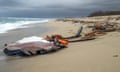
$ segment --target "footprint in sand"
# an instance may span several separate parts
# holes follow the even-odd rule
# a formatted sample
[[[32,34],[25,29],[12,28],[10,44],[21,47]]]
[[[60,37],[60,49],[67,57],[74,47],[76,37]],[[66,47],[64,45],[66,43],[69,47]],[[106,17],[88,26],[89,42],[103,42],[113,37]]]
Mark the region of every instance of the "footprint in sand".
[[[119,57],[119,55],[113,55],[113,57]]]

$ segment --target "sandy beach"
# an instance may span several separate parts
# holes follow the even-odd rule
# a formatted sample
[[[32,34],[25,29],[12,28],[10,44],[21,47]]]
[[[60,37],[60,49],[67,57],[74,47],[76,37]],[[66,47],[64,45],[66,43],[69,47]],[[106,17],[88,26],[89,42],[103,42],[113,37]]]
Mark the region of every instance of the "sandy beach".
[[[120,31],[115,31],[111,32],[107,32],[105,35],[99,36],[94,40],[79,42],[69,43],[68,47],[53,53],[48,54],[44,55],[40,55],[29,57],[19,57],[17,56],[13,57],[5,56],[6,59],[0,61],[0,72],[120,72]],[[65,37],[74,35],[76,32],[81,26],[82,25],[84,25],[83,33],[85,33],[89,32],[89,29],[86,28],[86,26],[96,23],[105,22],[109,17],[109,22],[114,23],[116,23],[120,25],[120,20],[115,20],[116,17],[120,17],[120,16],[108,16],[106,17],[101,17],[83,18],[72,18],[64,19],[67,21],[59,21],[53,20],[48,22],[46,26],[50,28],[50,31],[47,32],[41,35],[42,34],[36,34],[39,36],[44,37],[47,35],[56,34],[60,34]],[[9,34],[1,36],[2,41],[1,45],[6,42],[10,42],[11,40],[15,40],[14,41],[18,39],[22,36],[24,37],[24,35],[23,34],[19,35],[18,34],[14,32],[13,37],[11,38],[9,38]],[[39,31],[36,32],[34,29],[30,29],[31,34],[33,32],[39,33]],[[22,31],[16,31],[20,33]],[[24,32],[25,34],[28,32]],[[77,21],[77,22],[74,21],[78,20]],[[40,29],[38,28],[37,28],[38,30]],[[2,53],[1,53],[1,54],[5,55]]]

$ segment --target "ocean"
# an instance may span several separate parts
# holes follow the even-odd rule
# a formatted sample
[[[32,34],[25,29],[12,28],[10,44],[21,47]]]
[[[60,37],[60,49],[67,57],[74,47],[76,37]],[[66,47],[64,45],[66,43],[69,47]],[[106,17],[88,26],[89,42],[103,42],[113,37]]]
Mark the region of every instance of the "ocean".
[[[8,31],[22,28],[28,28],[31,27],[36,25],[33,25],[34,24],[41,24],[47,22],[48,22],[49,19],[47,18],[22,18],[8,17],[0,17],[0,34],[3,33],[8,33]],[[30,25],[32,24],[32,26]]]

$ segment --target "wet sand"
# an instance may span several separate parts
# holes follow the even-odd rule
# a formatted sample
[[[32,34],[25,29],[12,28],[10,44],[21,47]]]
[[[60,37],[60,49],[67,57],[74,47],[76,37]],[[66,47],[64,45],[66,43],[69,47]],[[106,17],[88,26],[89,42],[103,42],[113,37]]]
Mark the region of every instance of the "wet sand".
[[[61,50],[50,54],[43,55],[39,55],[25,58],[26,57],[8,57],[7,55],[7,59],[0,61],[0,72],[120,72],[120,36],[120,32],[114,31],[116,32],[110,32],[105,35],[97,37],[97,39],[89,41],[79,42],[74,43],[70,43],[67,48]],[[75,34],[76,30],[80,27],[82,23],[74,23],[70,21],[66,22],[60,21],[51,21],[46,25],[51,28],[51,31],[39,36],[45,37],[45,35],[58,34],[60,34],[64,36],[70,36]],[[8,39],[4,40],[6,41],[10,40]],[[86,31],[87,33],[87,30],[83,30]],[[11,38],[14,39],[14,38],[15,37]],[[34,29],[33,30],[34,32]],[[31,31],[32,33],[32,30]]]

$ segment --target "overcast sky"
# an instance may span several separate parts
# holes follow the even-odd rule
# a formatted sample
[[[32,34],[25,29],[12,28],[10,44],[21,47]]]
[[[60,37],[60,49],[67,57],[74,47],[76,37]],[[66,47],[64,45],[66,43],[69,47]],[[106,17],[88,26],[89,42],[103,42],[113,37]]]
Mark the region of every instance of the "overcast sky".
[[[15,17],[72,17],[81,16],[85,16],[94,11],[101,10],[120,10],[120,0],[0,0],[0,17],[7,16],[12,17],[10,16]]]

